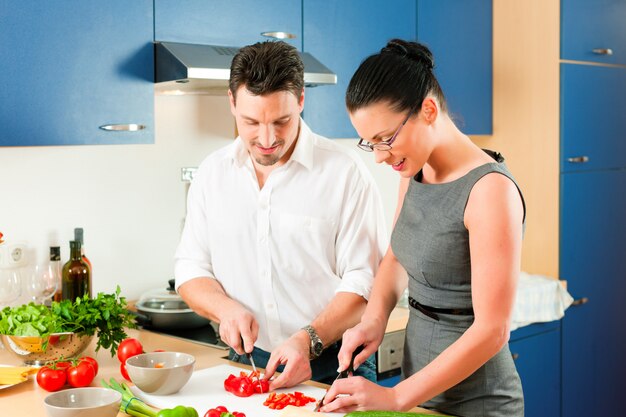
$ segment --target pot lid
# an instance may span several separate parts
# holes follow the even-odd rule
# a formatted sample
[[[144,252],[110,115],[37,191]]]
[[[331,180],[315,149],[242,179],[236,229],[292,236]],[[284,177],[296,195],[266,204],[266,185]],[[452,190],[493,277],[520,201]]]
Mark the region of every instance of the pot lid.
[[[188,306],[182,299],[173,299],[167,300],[150,298],[146,298],[139,301],[136,306],[137,310],[141,312],[158,313],[189,313],[193,311]]]

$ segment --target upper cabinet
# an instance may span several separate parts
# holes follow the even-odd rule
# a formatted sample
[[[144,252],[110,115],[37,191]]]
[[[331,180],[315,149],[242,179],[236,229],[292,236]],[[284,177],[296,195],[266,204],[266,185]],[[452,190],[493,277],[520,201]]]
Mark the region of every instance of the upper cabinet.
[[[336,85],[306,88],[304,118],[314,131],[327,137],[340,138],[355,138],[357,134],[350,122],[345,106],[345,95],[350,79],[362,61],[368,56],[379,51],[392,38],[416,40],[416,9],[415,0],[397,0],[391,3],[383,0],[349,0],[345,1],[323,0],[303,0],[303,50],[310,53],[337,74],[338,81]]]
[[[227,46],[243,46],[269,39],[260,33],[273,32],[282,32],[297,36],[284,40],[301,49],[302,44],[302,23],[301,2],[290,0],[273,0],[269,2],[260,2],[253,0],[187,0],[183,3],[171,0],[154,0],[155,24],[155,41],[162,41],[205,44],[211,44]]]
[[[626,118],[623,113],[626,106],[626,69],[618,67],[561,63],[561,172],[584,171],[603,169],[613,169],[626,167]]]
[[[566,60],[589,61],[611,64],[626,64],[626,2],[622,0],[561,0],[561,28],[562,32],[561,47],[561,58]]]
[[[153,49],[153,9],[151,0],[110,0],[106,2],[91,0],[62,0],[53,2],[0,0],[0,60],[2,68],[0,72],[0,122],[3,132],[0,136],[0,146],[111,144],[150,143],[154,141]],[[142,125],[145,129],[133,131],[133,125]]]
[[[478,0],[417,0],[418,7],[417,18],[417,34],[419,41],[425,43],[433,52],[435,60],[435,73],[440,83],[447,101],[449,114],[462,132],[473,135],[488,135],[492,133],[492,1]]]

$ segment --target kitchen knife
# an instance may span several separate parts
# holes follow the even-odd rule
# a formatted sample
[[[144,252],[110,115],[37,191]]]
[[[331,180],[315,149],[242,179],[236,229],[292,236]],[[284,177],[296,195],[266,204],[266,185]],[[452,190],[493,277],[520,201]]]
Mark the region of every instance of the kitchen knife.
[[[337,376],[333,382],[339,379],[346,378],[353,375],[354,371],[354,360],[357,355],[363,350],[363,345],[359,345],[353,352],[349,365],[347,369],[339,372]],[[318,412],[320,408],[324,405],[323,401],[328,391],[327,390],[325,395],[318,402],[316,406],[313,411]]]

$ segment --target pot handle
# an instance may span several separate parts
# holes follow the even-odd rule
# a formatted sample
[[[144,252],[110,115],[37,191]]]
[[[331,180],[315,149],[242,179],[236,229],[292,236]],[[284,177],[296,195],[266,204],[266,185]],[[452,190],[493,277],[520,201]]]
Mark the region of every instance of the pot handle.
[[[137,312],[135,311],[131,311],[129,310],[130,313],[135,316],[135,320],[138,325],[144,327],[148,327],[152,325],[152,322],[151,317],[148,316]]]

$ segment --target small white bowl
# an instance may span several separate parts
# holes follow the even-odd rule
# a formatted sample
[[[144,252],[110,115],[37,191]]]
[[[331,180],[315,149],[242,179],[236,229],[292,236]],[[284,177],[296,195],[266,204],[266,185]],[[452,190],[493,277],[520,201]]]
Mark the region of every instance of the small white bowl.
[[[187,383],[193,372],[195,361],[194,355],[178,352],[151,352],[130,357],[126,361],[126,368],[131,380],[141,391],[155,395],[167,395],[176,393]]]
[[[53,393],[45,397],[44,402],[46,412],[49,417],[115,417],[119,412],[122,398],[122,394],[111,389],[95,387],[84,387],[64,390]]]

